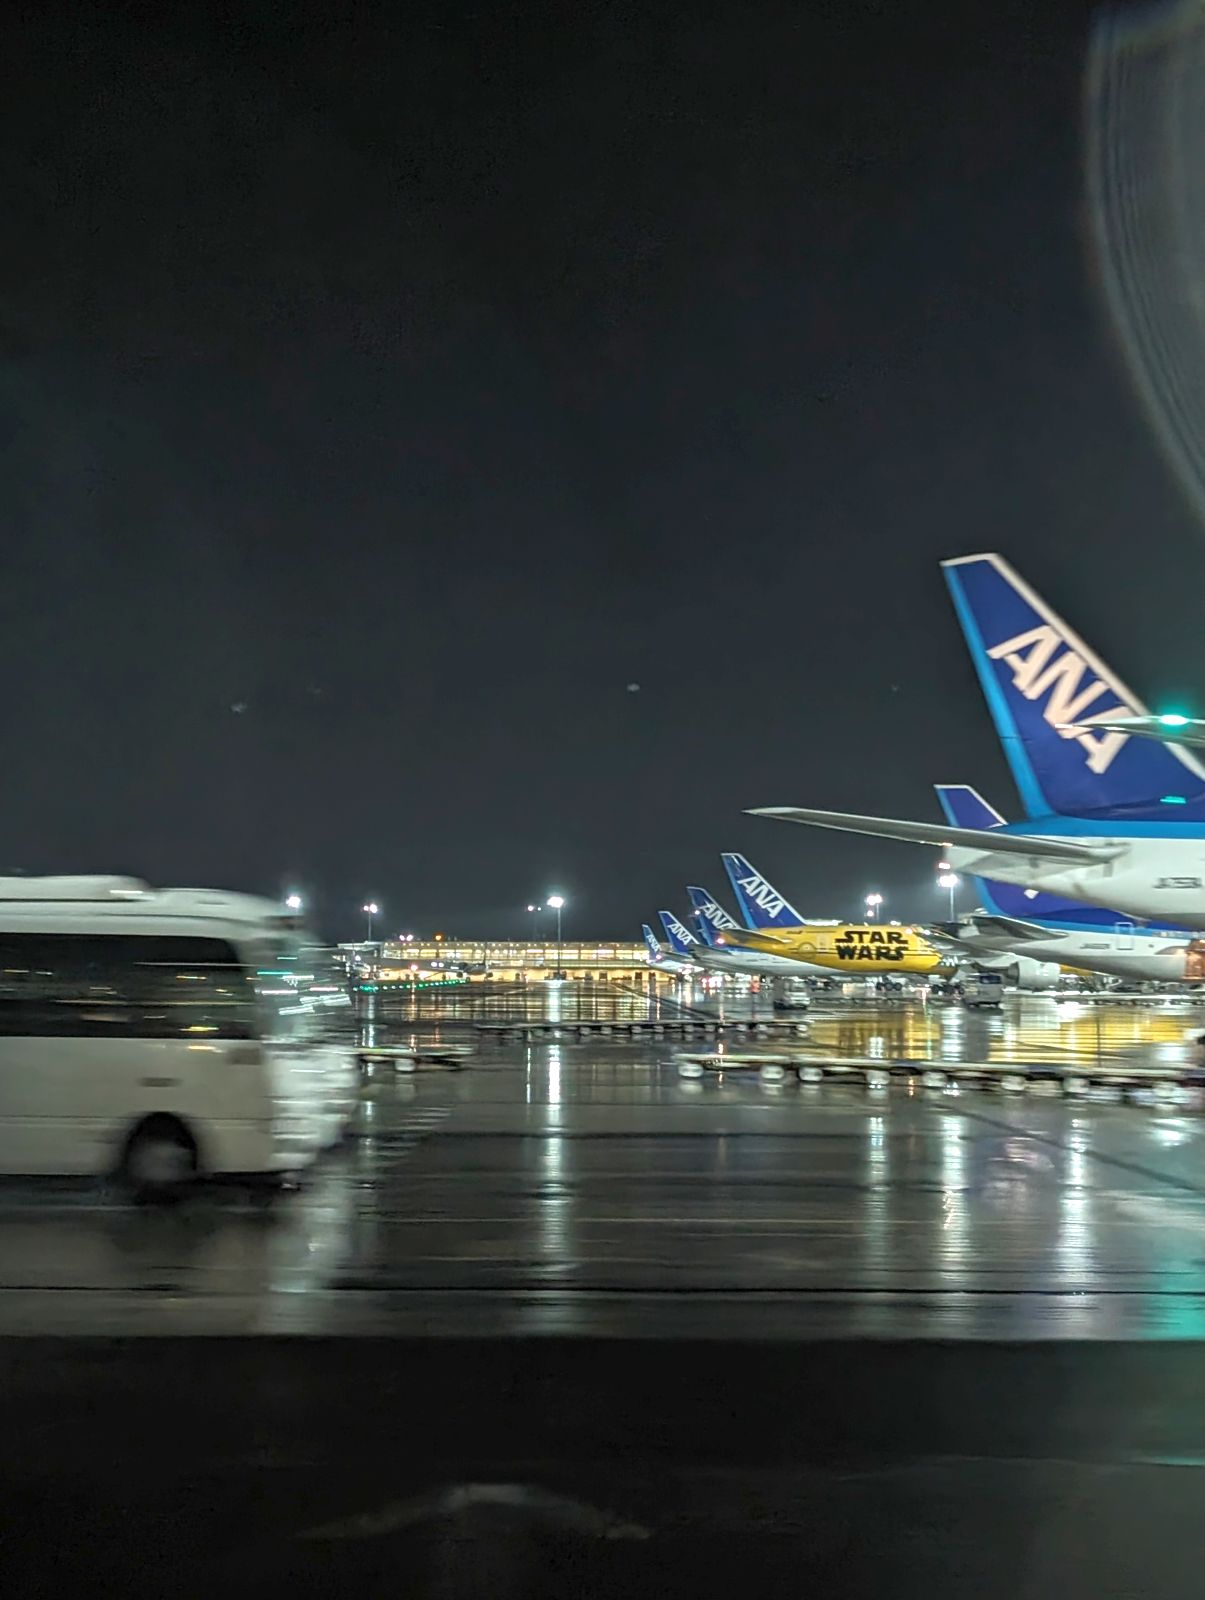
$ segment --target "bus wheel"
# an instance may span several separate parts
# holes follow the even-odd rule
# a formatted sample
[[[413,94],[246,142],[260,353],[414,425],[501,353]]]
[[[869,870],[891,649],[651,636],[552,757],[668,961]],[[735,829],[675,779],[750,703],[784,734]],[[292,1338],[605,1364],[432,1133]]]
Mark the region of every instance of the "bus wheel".
[[[147,1119],[135,1128],[128,1139],[120,1168],[121,1180],[139,1202],[176,1198],[196,1176],[198,1164],[196,1144],[181,1121],[166,1115],[157,1115]]]

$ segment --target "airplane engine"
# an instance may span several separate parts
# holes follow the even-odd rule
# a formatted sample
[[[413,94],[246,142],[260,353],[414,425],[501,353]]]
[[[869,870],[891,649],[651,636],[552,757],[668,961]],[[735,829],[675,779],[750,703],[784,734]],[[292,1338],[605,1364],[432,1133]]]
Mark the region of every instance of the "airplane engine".
[[[1015,971],[1017,986],[1023,990],[1039,991],[1053,988],[1058,982],[1061,970],[1059,964],[1054,962],[1040,961],[1032,957],[1017,955],[1009,962]]]
[[[1025,991],[1038,991],[1053,988],[1058,982],[1061,970],[1059,964],[1013,953],[977,954],[973,964],[984,971],[999,973],[1006,983]]]

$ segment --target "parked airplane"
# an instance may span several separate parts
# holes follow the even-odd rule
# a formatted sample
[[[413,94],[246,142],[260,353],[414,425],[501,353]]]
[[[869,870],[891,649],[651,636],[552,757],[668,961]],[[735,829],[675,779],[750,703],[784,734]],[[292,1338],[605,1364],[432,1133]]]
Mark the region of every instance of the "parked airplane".
[[[1205,980],[1205,940],[1196,939],[1191,930],[1164,923],[1138,924],[1121,913],[1038,891],[976,877],[974,881],[984,912],[960,918],[950,931],[977,963],[987,964],[995,951],[1016,962],[1021,987],[1052,986],[1058,979],[1060,965],[1133,980],[1177,982]],[[993,829],[1003,826],[1005,819],[972,788],[966,786],[938,785],[937,793],[947,818],[955,825]]]
[[[692,905],[694,919],[705,942],[712,943],[708,938],[708,930],[713,934],[738,927],[737,923],[715,897],[699,886],[687,886],[687,893]]]
[[[657,940],[649,924],[642,924],[642,932],[648,951],[649,962],[660,969],[673,974],[689,974],[696,970],[695,963],[687,957],[681,958],[666,950]]]
[[[729,852],[721,856],[747,929],[728,930],[716,936],[723,944],[792,955],[822,968],[827,977],[839,970],[857,978],[878,974],[931,973],[951,963],[912,927],[806,922],[796,909],[741,855]]]
[[[700,965],[714,971],[762,977],[790,978],[829,977],[828,968],[790,958],[783,954],[758,950],[738,949],[725,944],[729,930],[737,929],[737,923],[704,888],[689,885],[687,892],[694,909],[694,919],[701,934],[701,944],[694,954]]]
[[[953,559],[943,565],[961,625],[1023,803],[1026,820],[990,828],[957,826],[794,807],[756,808],[752,815],[939,846],[948,852],[955,870],[1095,905],[1104,903],[1138,919],[1160,919],[1194,930],[1205,929],[1205,769],[1184,746],[1135,735],[1159,722],[998,554]],[[1135,719],[1134,732],[1109,720]]]

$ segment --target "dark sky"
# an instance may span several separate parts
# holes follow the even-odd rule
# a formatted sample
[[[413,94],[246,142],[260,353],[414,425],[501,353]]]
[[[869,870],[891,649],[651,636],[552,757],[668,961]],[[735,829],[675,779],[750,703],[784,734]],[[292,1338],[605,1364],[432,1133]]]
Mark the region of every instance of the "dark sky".
[[[526,925],[518,908],[556,885],[572,898],[567,930],[624,936],[690,879],[721,889],[718,850],[744,848],[809,914],[848,914],[877,886],[901,917],[934,912],[930,853],[742,818],[745,806],[792,802],[936,817],[931,781],[974,781],[1006,809],[1015,803],[936,568],[942,555],[1002,549],[1147,696],[1202,705],[1201,539],[1132,398],[1090,269],[1081,184],[1080,83],[1089,7],[740,6],[428,6],[188,13],[38,8],[3,24],[0,481],[5,521],[0,616],[3,866],[33,871],[125,870],[163,881],[308,891],[329,934],[348,936],[367,893],[384,902],[387,926],[504,934]]]

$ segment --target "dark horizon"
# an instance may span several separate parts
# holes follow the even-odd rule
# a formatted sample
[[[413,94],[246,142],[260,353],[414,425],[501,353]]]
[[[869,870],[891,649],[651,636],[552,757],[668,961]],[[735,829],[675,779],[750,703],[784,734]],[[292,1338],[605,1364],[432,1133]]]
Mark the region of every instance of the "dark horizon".
[[[110,871],[273,893],[300,888],[331,938],[355,937],[366,897],[383,905],[382,928],[502,938],[527,932],[526,903],[564,891],[566,937],[630,938],[698,881],[729,902],[718,852],[742,850],[809,915],[855,916],[872,887],[902,921],[942,915],[929,852],[749,819],[745,807],[793,803],[937,818],[932,782],[972,782],[1006,813],[1017,805],[936,567],[943,556],[1000,549],[1147,700],[1201,711],[1205,658],[1190,597],[1205,575],[1199,533],[1133,397],[1095,280],[1082,199],[1081,84],[1091,8],[1003,6],[965,26],[850,7],[827,19],[762,4],[697,20],[624,5],[583,13],[442,6],[348,18],[250,9],[236,31],[199,14],[81,16],[55,7],[5,24],[12,77],[3,157],[11,212],[0,318],[6,403],[2,481],[10,517],[0,646],[10,770],[0,801],[6,865],[26,871]]]

